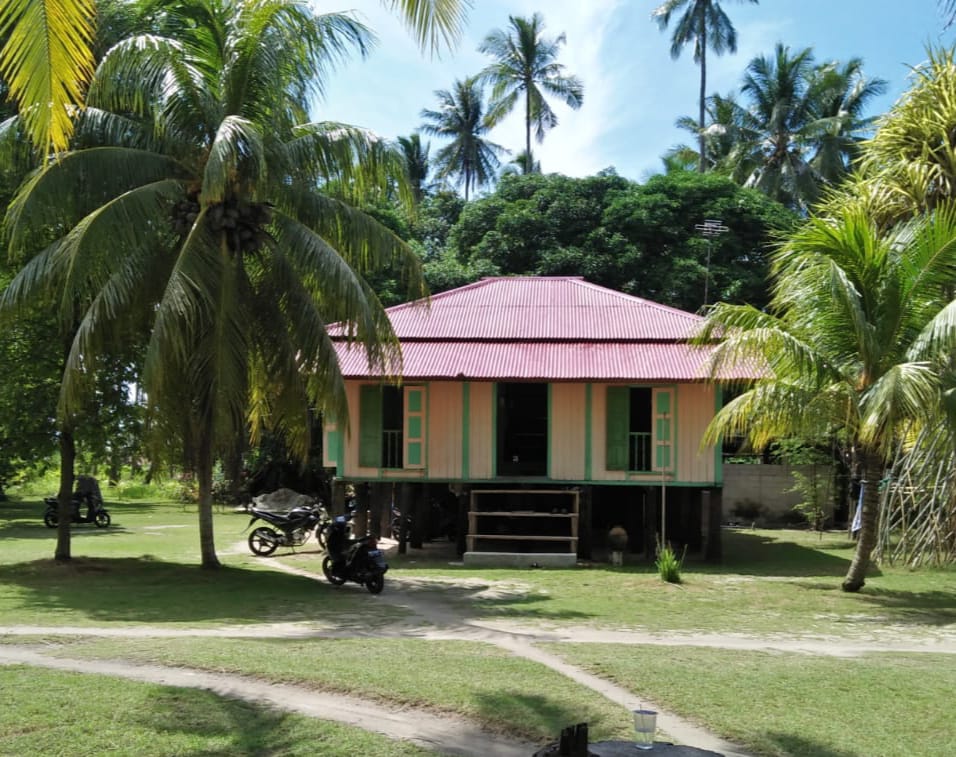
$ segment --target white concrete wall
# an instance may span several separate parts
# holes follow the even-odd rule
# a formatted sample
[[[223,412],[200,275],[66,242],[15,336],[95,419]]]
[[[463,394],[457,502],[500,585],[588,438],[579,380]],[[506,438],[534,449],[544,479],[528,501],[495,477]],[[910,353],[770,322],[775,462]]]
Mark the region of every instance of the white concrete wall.
[[[808,465],[793,466],[781,464],[723,464],[723,508],[725,520],[741,520],[734,512],[738,504],[755,503],[763,506],[761,520],[778,518],[782,515],[792,513],[792,508],[802,500],[802,495],[798,492],[787,492],[796,484],[792,472],[799,471],[809,476],[815,466]],[[831,476],[829,505],[828,513],[832,516],[832,469],[827,466],[816,466],[818,475],[824,477]]]

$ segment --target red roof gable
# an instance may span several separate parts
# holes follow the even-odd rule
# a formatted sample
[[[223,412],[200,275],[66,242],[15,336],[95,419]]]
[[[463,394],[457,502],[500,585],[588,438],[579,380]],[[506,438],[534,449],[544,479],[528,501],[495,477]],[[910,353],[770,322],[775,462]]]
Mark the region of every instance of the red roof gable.
[[[684,340],[695,332],[702,320],[699,316],[591,284],[580,277],[505,277],[483,279],[476,283],[435,295],[428,306],[419,301],[388,308],[388,315],[400,340],[566,340],[591,342],[614,340]]]
[[[419,301],[389,308],[387,312],[402,346],[402,374],[406,380],[670,381],[697,381],[705,379],[708,350],[686,343],[704,320],[699,316],[591,284],[580,277],[509,277],[487,279]],[[347,378],[365,378],[379,375],[369,369],[363,347],[338,342],[336,346],[343,375]],[[342,334],[332,328],[333,338]]]

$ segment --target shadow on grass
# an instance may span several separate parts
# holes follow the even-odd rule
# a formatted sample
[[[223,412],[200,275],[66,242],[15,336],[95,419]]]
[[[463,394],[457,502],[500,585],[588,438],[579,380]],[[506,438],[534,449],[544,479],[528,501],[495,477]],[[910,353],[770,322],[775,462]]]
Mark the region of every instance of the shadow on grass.
[[[247,703],[218,696],[210,692],[165,688],[152,698],[149,712],[140,716],[139,721],[142,726],[152,731],[167,734],[179,733],[199,739],[218,738],[228,740],[230,753],[246,755],[282,754],[292,751],[294,736],[288,727],[289,715]]]
[[[575,724],[588,721],[591,735],[603,728],[610,727],[600,717],[569,705],[565,706],[540,695],[500,693],[479,695],[476,699],[479,719],[493,728],[500,727],[503,713],[508,713],[507,722],[516,725],[520,724],[520,729],[513,735],[530,740],[540,740],[545,737],[557,741],[563,728]]]
[[[790,757],[866,757],[865,753],[834,748],[825,744],[789,733],[768,733],[765,738],[771,743],[777,746],[775,753],[784,754]]]
[[[26,501],[11,501],[0,503],[0,539],[16,538],[25,539],[56,538],[56,529],[46,528],[43,519],[46,508],[42,501]],[[89,534],[106,535],[124,533],[121,521],[124,515],[148,513],[154,511],[163,511],[168,509],[168,504],[134,503],[114,503],[107,501],[105,506],[112,519],[111,525],[104,529],[98,528],[93,524],[72,524],[71,528],[74,536]]]
[[[17,606],[12,612],[43,613],[68,625],[82,619],[95,622],[142,623],[149,624],[218,622],[244,624],[251,623],[321,619],[324,612],[337,621],[340,612],[353,614],[356,625],[362,622],[359,611],[368,595],[364,592],[343,592],[322,581],[284,573],[223,566],[217,570],[204,570],[199,567],[159,561],[145,556],[141,558],[98,559],[75,558],[65,563],[43,560],[0,566],[0,584],[15,589]]]
[[[693,566],[695,570],[708,573],[731,573],[741,575],[794,577],[805,576],[841,576],[846,573],[851,561],[853,542],[847,541],[835,547],[832,543],[826,545],[826,549],[802,544],[761,533],[728,530],[723,532],[723,561],[719,564],[698,563]],[[847,557],[831,554],[830,549],[847,549]],[[880,575],[875,569],[871,575]]]
[[[862,599],[871,605],[884,609],[892,614],[894,622],[921,625],[947,626],[956,623],[956,595],[946,591],[907,591],[864,587],[860,595]]]

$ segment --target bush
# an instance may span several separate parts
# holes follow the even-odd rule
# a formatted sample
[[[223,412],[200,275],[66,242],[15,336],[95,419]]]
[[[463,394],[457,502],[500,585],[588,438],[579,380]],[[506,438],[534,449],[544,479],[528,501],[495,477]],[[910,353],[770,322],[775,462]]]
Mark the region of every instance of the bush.
[[[681,572],[684,559],[686,552],[686,545],[679,559],[673,549],[668,545],[662,545],[658,540],[657,551],[657,557],[655,565],[662,580],[666,582],[678,584],[682,583]]]

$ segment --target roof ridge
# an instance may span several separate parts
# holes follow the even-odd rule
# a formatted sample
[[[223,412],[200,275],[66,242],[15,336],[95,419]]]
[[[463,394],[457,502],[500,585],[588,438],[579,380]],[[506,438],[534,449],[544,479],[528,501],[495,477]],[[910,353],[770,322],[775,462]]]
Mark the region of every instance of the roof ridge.
[[[690,318],[696,320],[705,320],[702,316],[677,308],[661,304],[651,300],[637,296],[628,294],[608,287],[601,286],[587,280],[582,277],[575,277],[578,279],[577,284],[586,288],[599,290],[600,292],[609,294],[630,301],[637,302],[650,307]]]

